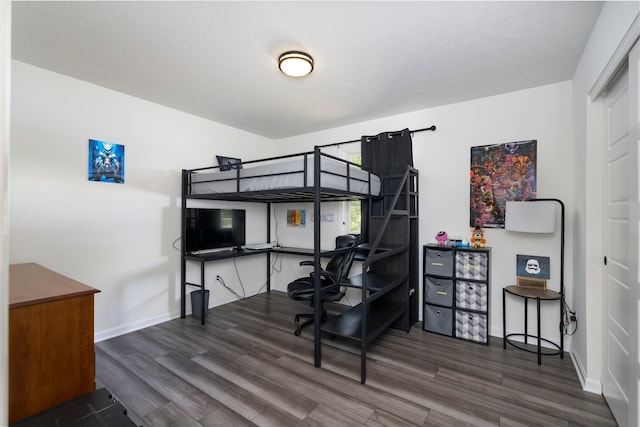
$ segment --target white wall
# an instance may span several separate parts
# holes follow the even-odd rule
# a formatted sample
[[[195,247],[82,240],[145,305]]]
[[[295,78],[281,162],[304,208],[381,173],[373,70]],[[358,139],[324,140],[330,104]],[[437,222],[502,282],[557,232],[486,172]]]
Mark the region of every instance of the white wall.
[[[270,140],[19,62],[12,61],[12,141],[10,187],[11,238],[10,263],[35,262],[101,290],[95,297],[95,331],[98,340],[179,316],[179,290],[180,256],[171,243],[180,236],[180,172],[182,168],[193,168],[216,164],[215,155],[220,154],[251,158],[267,156]],[[125,145],[125,184],[88,182],[88,142],[90,138]],[[233,263],[222,262],[210,267],[213,275],[206,285],[212,292],[210,306],[234,299],[231,294],[212,280],[219,273],[231,287],[241,292]],[[237,261],[247,293],[255,293],[264,282],[265,261],[252,257]],[[248,234],[264,233],[265,210],[250,213]]]
[[[0,22],[2,22],[2,29],[0,33],[0,76],[2,76],[0,84],[0,228],[0,301],[8,301],[8,255],[9,251],[8,218],[8,192],[7,188],[8,182],[10,110],[9,105],[10,83],[11,9],[11,2],[0,2]],[[8,304],[2,303],[0,307],[0,425],[7,425],[8,419]]]
[[[582,382],[587,390],[600,393],[600,385],[603,351],[602,327],[605,315],[602,307],[603,277],[603,258],[602,237],[603,215],[602,209],[603,197],[602,193],[603,171],[602,129],[598,127],[602,119],[601,114],[594,106],[588,95],[605,70],[611,66],[614,54],[640,12],[640,2],[606,2],[579,63],[573,81],[573,143],[572,156],[575,160],[574,181],[575,209],[572,213],[574,242],[575,308],[578,312],[582,323],[573,340],[572,351]]]
[[[469,215],[469,187],[470,147],[531,139],[538,140],[538,197],[555,197],[564,201],[569,211],[573,211],[571,100],[571,81],[401,115],[277,141],[292,152],[310,149],[313,145],[351,140],[389,130],[418,129],[436,125],[437,131],[416,133],[413,138],[414,162],[420,173],[420,245],[435,242],[434,237],[439,230],[445,230],[450,234],[470,238]],[[538,255],[549,254],[552,258],[552,279],[548,286],[558,289],[560,235],[538,237],[488,229],[486,233],[488,245],[492,247],[491,330],[493,335],[502,337],[502,287],[515,281],[515,254],[520,253]],[[543,332],[546,337],[558,340],[559,307],[557,303],[543,307]],[[521,305],[514,301],[508,308],[508,330],[512,332],[522,327]],[[566,277],[568,302],[572,302],[571,228],[568,224]]]

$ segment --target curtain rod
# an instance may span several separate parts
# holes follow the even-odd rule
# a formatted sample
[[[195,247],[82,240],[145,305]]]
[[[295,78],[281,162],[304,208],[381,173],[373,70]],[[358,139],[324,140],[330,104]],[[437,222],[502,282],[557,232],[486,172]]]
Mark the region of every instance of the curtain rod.
[[[352,143],[361,142],[361,139],[355,139],[357,140],[343,141],[344,142],[331,143],[323,145],[319,145],[320,148],[326,147],[335,146]],[[409,133],[413,134],[414,133],[426,131],[435,131],[437,126],[433,125],[431,127],[413,130],[409,130]],[[387,132],[391,135],[399,135],[404,131],[396,131],[394,132]],[[375,136],[364,136],[372,139],[379,138],[376,134]]]

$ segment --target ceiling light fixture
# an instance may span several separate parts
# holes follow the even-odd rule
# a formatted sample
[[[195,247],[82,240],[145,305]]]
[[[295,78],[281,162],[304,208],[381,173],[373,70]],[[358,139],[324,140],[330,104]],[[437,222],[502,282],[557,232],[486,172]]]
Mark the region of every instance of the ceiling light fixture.
[[[285,74],[292,77],[302,77],[311,73],[313,69],[313,58],[309,55],[303,52],[295,51],[289,51],[280,55],[279,60],[279,69]]]

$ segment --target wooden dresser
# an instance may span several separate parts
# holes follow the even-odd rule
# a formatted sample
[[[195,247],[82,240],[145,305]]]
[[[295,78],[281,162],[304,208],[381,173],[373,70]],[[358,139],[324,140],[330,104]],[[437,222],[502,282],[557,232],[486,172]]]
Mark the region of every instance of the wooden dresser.
[[[9,420],[10,424],[95,390],[94,315],[94,294],[100,291],[36,264],[27,263],[10,265],[9,276]]]

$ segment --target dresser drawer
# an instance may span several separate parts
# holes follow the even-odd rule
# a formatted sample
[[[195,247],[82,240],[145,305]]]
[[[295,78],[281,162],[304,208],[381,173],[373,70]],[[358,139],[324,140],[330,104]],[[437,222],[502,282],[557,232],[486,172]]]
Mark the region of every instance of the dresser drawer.
[[[489,257],[487,252],[461,251],[460,250],[456,252],[455,261],[455,265],[456,277],[459,278],[479,280],[488,280],[488,269]]]
[[[459,280],[457,280],[455,287],[456,288],[455,292],[456,308],[460,308],[481,311],[488,311],[488,286],[486,283],[482,283]]]
[[[444,248],[442,249],[427,248],[425,254],[425,273],[432,275],[444,276],[446,277],[453,276],[454,256],[453,250]]]
[[[455,336],[458,338],[464,339],[481,343],[487,343],[488,341],[487,315],[463,311],[465,310],[456,310],[455,315]]]
[[[425,302],[431,304],[437,304],[443,306],[451,307],[453,303],[453,296],[455,292],[454,287],[453,280],[433,277],[425,277]]]
[[[453,330],[453,310],[449,308],[445,308],[427,305],[425,305],[424,314],[424,330],[432,332],[452,336]]]

